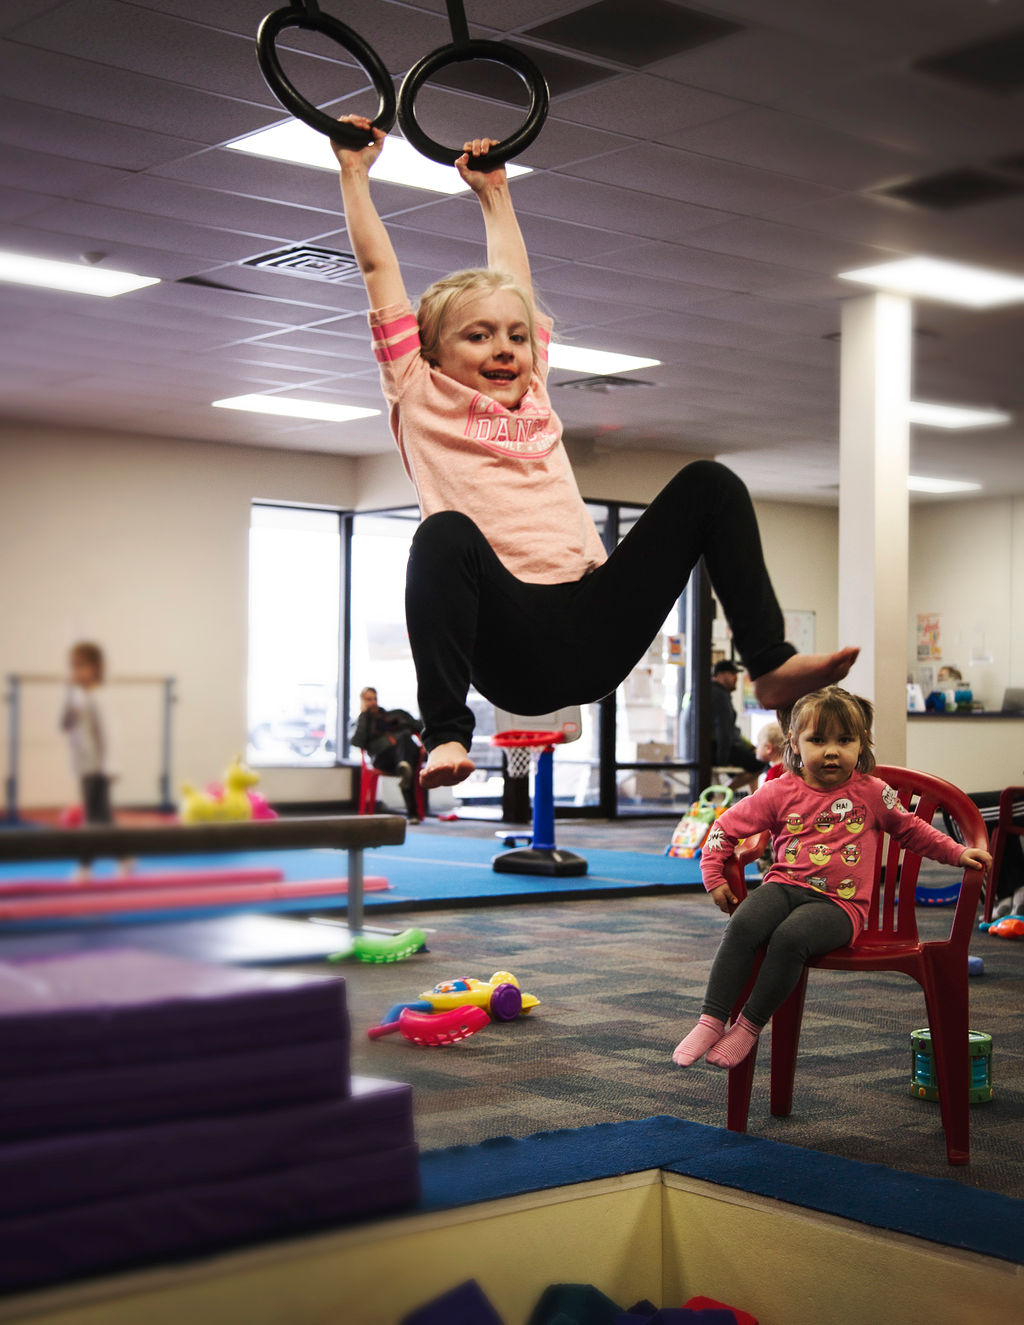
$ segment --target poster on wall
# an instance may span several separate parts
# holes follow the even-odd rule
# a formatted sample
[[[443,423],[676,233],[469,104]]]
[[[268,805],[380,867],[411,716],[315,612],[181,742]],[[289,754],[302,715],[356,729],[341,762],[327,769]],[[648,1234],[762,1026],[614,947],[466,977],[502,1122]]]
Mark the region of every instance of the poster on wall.
[[[941,658],[941,640],[940,615],[933,613],[917,614],[917,662],[925,662]]]
[[[815,612],[807,610],[784,610],[784,635],[786,640],[793,644],[799,653],[815,653]]]

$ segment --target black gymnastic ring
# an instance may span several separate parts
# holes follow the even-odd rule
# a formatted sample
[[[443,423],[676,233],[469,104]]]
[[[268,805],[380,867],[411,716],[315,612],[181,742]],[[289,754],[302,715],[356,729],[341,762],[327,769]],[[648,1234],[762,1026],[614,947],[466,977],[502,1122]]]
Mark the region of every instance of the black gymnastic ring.
[[[274,42],[281,32],[293,27],[324,34],[352,55],[370,77],[379,98],[378,110],[370,123],[387,133],[395,122],[397,106],[393,80],[377,54],[356,32],[332,16],[319,12],[314,3],[308,7],[296,5],[275,10],[264,18],[259,27],[256,40],[256,53],[261,72],[270,90],[285,109],[312,128],[324,134],[340,146],[356,151],[372,141],[364,131],[342,122],[308,102],[295,88],[285,74],[278,58]]]
[[[482,59],[490,60],[512,69],[531,92],[531,103],[526,120],[516,133],[501,141],[486,154],[473,162],[474,169],[492,169],[524,151],[536,139],[547,117],[550,98],[547,82],[536,64],[523,52],[504,43],[475,39],[442,47],[424,57],[411,68],[402,83],[398,98],[398,123],[406,139],[423,155],[439,164],[452,165],[463,154],[463,150],[449,148],[430,138],[419,125],[415,115],[415,98],[430,77],[448,65]]]

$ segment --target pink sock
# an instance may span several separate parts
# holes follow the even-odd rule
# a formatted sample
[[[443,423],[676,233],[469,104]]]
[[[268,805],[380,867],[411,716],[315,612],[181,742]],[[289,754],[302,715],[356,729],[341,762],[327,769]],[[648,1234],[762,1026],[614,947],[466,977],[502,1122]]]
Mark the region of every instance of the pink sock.
[[[673,1061],[680,1066],[689,1066],[705,1055],[708,1050],[718,1043],[725,1032],[724,1022],[711,1016],[703,1014],[694,1028],[680,1043],[673,1052]]]
[[[718,1041],[707,1055],[707,1061],[715,1066],[730,1068],[737,1066],[747,1057],[756,1044],[762,1028],[755,1025],[741,1014],[738,1019]]]

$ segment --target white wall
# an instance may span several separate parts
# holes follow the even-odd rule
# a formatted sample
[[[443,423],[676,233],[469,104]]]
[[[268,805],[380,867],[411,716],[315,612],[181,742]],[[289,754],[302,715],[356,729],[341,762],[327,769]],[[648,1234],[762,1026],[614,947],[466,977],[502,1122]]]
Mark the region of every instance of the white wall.
[[[412,504],[415,497],[395,452],[358,459],[154,438],[10,425],[0,426],[0,672],[62,671],[68,642],[81,637],[95,637],[107,646],[112,672],[177,675],[180,697],[175,716],[175,778],[208,782],[245,743],[247,548],[250,502],[255,498],[370,509]],[[756,504],[767,560],[782,605],[816,612],[818,648],[835,645],[836,510],[771,502]],[[63,740],[53,726],[60,690],[29,689],[24,706],[22,803],[65,804],[76,795]],[[690,457],[659,451],[604,451],[571,446],[582,491],[588,498],[648,502]],[[117,796],[124,801],[152,802],[155,795],[159,706],[156,690],[115,694],[122,776]],[[333,799],[347,794],[348,775],[333,769],[265,770],[264,791],[276,800]],[[5,737],[6,709],[0,717],[0,739]],[[1024,509],[1014,516],[1024,535]]]
[[[250,503],[256,497],[343,507],[355,497],[355,462],[349,458],[174,440],[7,426],[0,430],[0,672],[61,672],[70,641],[94,637],[107,648],[111,673],[173,674],[178,677],[180,698],[175,719],[175,776],[203,784],[216,777],[246,741],[247,555]],[[60,689],[32,689],[25,704],[22,804],[61,805],[76,797],[63,740],[53,725]],[[109,689],[123,775],[115,794],[123,801],[153,803],[156,792],[157,695],[124,697]],[[334,798],[347,794],[348,774],[342,770],[267,770],[263,788],[272,799]]]
[[[784,610],[814,611],[815,615],[815,647],[817,651],[831,651],[852,641],[837,641],[838,515],[836,507],[755,501],[765,558],[779,603]]]
[[[918,613],[940,614],[942,662],[957,665],[987,709],[999,709],[1006,686],[1024,686],[1024,497],[920,503],[911,507],[910,537],[911,543],[907,645],[908,672],[916,668],[916,627]],[[972,655],[979,659],[989,655],[993,661],[971,661]]]

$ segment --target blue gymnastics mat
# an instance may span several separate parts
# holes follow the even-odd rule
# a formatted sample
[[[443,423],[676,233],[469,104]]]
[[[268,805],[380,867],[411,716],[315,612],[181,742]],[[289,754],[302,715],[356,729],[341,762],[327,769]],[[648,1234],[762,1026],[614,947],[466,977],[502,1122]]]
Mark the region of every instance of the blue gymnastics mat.
[[[477,1144],[426,1152],[421,1156],[422,1210],[441,1210],[654,1168],[737,1189],[872,1226],[1020,1264],[1024,1263],[1024,1202],[950,1180],[899,1171],[668,1116],[535,1134],[524,1138],[500,1137]]]
[[[413,832],[403,845],[365,852],[365,874],[387,877],[392,887],[387,891],[366,893],[366,910],[379,912],[450,907],[454,905],[498,905],[529,901],[701,889],[699,862],[646,853],[580,848],[589,865],[588,874],[568,879],[494,873],[490,862],[503,848],[490,839]],[[268,867],[281,869],[287,880],[345,878],[347,866],[346,852],[320,849],[144,858],[138,862],[139,874],[166,869]],[[59,917],[4,924],[5,932],[54,927],[182,920],[247,911],[272,912],[345,910],[345,898],[285,898],[267,902],[79,917]],[[0,866],[0,880],[67,877],[67,884],[54,884],[55,890],[70,886],[74,863],[69,861]],[[114,862],[98,862],[93,876],[100,878],[114,873]]]

